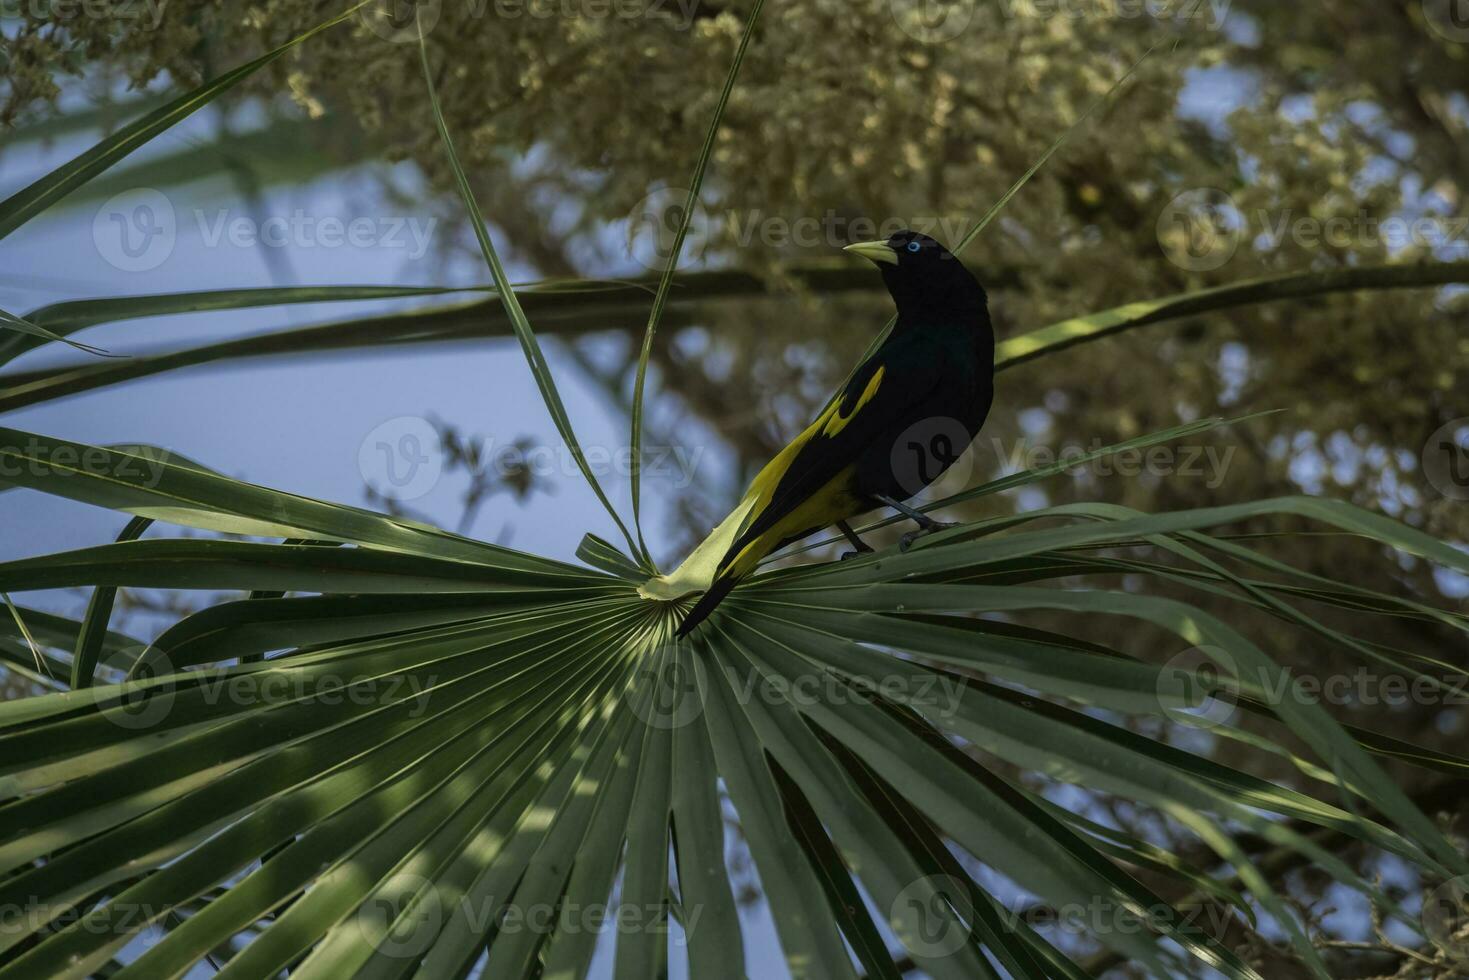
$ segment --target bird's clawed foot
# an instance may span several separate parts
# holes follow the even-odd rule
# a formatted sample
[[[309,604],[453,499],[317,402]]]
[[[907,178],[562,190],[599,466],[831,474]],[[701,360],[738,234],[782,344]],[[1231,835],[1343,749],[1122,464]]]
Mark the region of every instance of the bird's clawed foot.
[[[956,523],[948,522],[930,521],[919,529],[906,533],[899,538],[899,550],[906,553],[916,541],[928,535],[960,526]]]
[[[854,550],[841,554],[840,559],[844,561],[866,554],[874,553],[875,549],[863,542],[846,521],[839,521],[835,524],[852,545]]]

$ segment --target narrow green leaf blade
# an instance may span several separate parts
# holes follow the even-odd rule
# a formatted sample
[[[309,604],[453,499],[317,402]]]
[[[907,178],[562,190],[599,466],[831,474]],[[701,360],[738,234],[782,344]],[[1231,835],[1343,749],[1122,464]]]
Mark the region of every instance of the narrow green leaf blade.
[[[571,452],[590,487],[626,540],[631,553],[642,555],[632,535],[612,505],[586,459],[568,416],[537,338],[509,282],[486,228],[484,219],[456,152],[442,112],[429,60],[426,40],[420,21],[419,46],[423,73],[435,123],[462,200],[471,217],[471,222],[483,256],[500,291],[500,298],[521,344],[540,393],[560,435]]]
[[[94,589],[82,621],[72,664],[71,687],[77,689],[92,686],[97,664],[106,638],[117,589],[113,586],[100,586]],[[151,518],[137,517],[129,521],[117,538],[119,542],[136,540],[154,523]]]
[[[634,525],[644,561],[656,575],[656,571],[644,541],[640,523],[641,449],[643,407],[646,374],[654,338],[672,282],[723,116],[765,0],[756,0],[748,17],[702,147],[687,191],[681,220],[650,311],[637,364],[631,413],[631,496]]]
[[[131,123],[0,203],[0,240],[89,180],[152,139],[202,108],[226,91],[311,37],[344,21],[372,0],[363,0],[344,12],[303,33],[256,59],[229,71]]]

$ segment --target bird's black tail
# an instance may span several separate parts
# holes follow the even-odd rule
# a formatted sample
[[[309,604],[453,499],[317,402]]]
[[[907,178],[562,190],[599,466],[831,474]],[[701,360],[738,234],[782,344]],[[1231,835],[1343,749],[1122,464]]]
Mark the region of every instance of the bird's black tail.
[[[681,638],[687,635],[698,625],[711,614],[718,605],[733,589],[739,580],[734,577],[724,577],[716,580],[683,619],[676,632],[676,637]]]

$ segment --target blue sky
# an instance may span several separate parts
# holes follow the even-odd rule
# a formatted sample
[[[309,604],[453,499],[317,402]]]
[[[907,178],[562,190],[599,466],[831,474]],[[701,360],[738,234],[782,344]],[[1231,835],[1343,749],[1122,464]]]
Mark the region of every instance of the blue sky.
[[[532,383],[518,343],[502,339],[294,359],[267,359],[191,369],[11,412],[6,425],[90,443],[151,442],[237,477],[323,499],[362,504],[364,476],[358,451],[383,423],[402,418],[440,417],[501,447],[523,436],[546,451],[538,458],[553,492],[534,496],[523,507],[500,495],[486,505],[471,533],[568,559],[586,530],[616,540],[616,530],[574,467]],[[462,249],[443,250],[449,229],[384,198],[376,175],[360,173],[296,188],[268,188],[261,208],[253,211],[233,188],[213,182],[163,190],[174,215],[173,247],[155,268],[134,272],[116,268],[116,233],[105,219],[120,204],[96,201],[54,209],[0,244],[0,308],[22,313],[48,303],[87,297],[286,284],[471,284],[488,279],[478,258]],[[143,353],[410,305],[400,302],[320,305],[146,319],[94,328],[85,340],[119,354]],[[0,559],[96,544],[114,535],[121,516],[20,491],[12,497]],[[607,456],[628,445],[627,421],[552,337],[542,340],[580,440],[589,451]],[[12,192],[83,147],[86,140],[70,140],[38,153],[27,147],[0,160],[0,194]],[[701,445],[668,477],[646,476],[646,527],[651,540],[659,541],[669,499],[691,463],[715,460]],[[446,476],[409,506],[451,526],[459,517],[463,476]],[[212,120],[197,118],[148,147],[147,153],[166,152],[212,131]],[[14,371],[88,359],[76,351],[55,347],[27,355],[12,365]],[[624,516],[630,513],[626,474],[609,462],[598,475]],[[373,229],[355,245],[315,230],[334,220]],[[262,228],[270,217],[288,244],[277,247],[229,230]],[[510,263],[511,279],[533,279],[534,272]],[[281,230],[295,215],[298,231]]]
[[[191,369],[9,413],[8,426],[92,443],[145,442],[160,445],[241,479],[349,504],[363,502],[362,445],[392,419],[436,416],[503,445],[523,436],[549,450],[551,492],[519,506],[503,495],[487,504],[471,533],[549,555],[569,558],[586,530],[616,540],[616,530],[570,462],[514,342],[498,338],[477,344],[443,345],[297,359],[268,359]],[[298,284],[472,284],[488,278],[472,251],[444,248],[449,232],[428,208],[417,213],[383,195],[380,169],[338,174],[305,186],[267,188],[257,210],[229,183],[214,180],[178,188],[149,188],[146,161],[211,139],[219,128],[218,114],[208,108],[150,144],[119,167],[137,175],[133,196],[162,191],[173,213],[173,245],[154,267],[132,272],[118,267],[120,229],[107,220],[135,201],[87,201],[55,208],[0,243],[0,308],[20,313],[68,299],[188,290]],[[145,319],[91,329],[84,339],[116,353],[143,353],[387,309],[403,309],[403,302],[323,305]],[[22,492],[13,495],[0,560],[84,546],[110,539],[124,521],[114,514]],[[670,501],[691,466],[703,492],[732,501],[737,491],[718,437],[700,428],[682,463],[666,477],[646,476],[645,530],[656,553],[674,559],[662,545]],[[611,453],[628,445],[627,421],[552,338],[542,339],[582,445]],[[12,145],[0,159],[0,194],[9,194],[86,147],[95,133],[44,145]],[[1249,88],[1234,72],[1198,71],[1180,103],[1180,112],[1218,124]],[[442,523],[457,521],[463,478],[445,478],[409,505]],[[28,355],[10,366],[20,371],[86,356],[57,348]],[[623,515],[631,514],[625,472],[603,472],[603,484]],[[327,233],[331,221],[373,229],[353,243]],[[418,184],[410,167],[390,175],[398,186]],[[495,229],[494,234],[512,255],[514,229]],[[511,261],[508,273],[518,282],[536,275]],[[248,109],[231,119],[235,129],[253,122]],[[266,243],[279,230],[285,245]],[[634,265],[608,275],[643,271]]]

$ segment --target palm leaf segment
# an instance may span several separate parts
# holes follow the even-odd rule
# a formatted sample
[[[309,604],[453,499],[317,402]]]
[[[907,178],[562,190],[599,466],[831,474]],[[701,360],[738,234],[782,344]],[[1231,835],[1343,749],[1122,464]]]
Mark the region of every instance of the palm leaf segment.
[[[580,977],[600,955],[620,978],[662,976],[681,957],[696,977],[745,976],[743,924],[726,859],[734,825],[753,862],[789,972],[800,977],[896,977],[911,964],[937,978],[1086,976],[1059,939],[1009,911],[1015,884],[1053,908],[1095,910],[1084,930],[1095,945],[1163,977],[1207,965],[1233,979],[1258,975],[1192,913],[1220,907],[1229,923],[1273,915],[1310,969],[1327,976],[1309,937],[1237,840],[1240,830],[1304,858],[1409,926],[1415,922],[1321,842],[1359,841],[1441,878],[1469,874],[1467,862],[1373,762],[1382,755],[1462,776],[1469,762],[1339,725],[1315,705],[1271,694],[1289,688],[1276,662],[1224,621],[1162,591],[1228,599],[1358,658],[1433,682],[1442,661],[1365,644],[1310,617],[1307,603],[1367,616],[1393,614],[1464,632],[1460,615],[1297,571],[1216,532],[1239,522],[1312,521],[1466,572],[1465,554],[1409,528],[1341,503],[1299,498],[1152,516],[1103,505],[1062,507],[962,525],[906,553],[774,569],[738,590],[690,643],[670,642],[681,604],[640,595],[651,568],[639,529],[622,529],[633,558],[590,536],[572,566],[377,514],[252,486],[143,447],[101,448],[0,428],[0,480],[133,515],[116,543],[0,564],[0,593],[91,585],[95,596],[81,622],[6,602],[0,660],[57,693],[0,704],[0,977],[177,977],[208,961],[227,976]],[[1257,721],[1293,733],[1308,757],[1259,739],[1232,717],[1210,717],[1215,732],[1282,755],[1329,791],[1321,800],[1137,734],[1139,720],[1181,721],[1211,691]],[[2,235],[300,41],[302,37],[149,115],[0,205]],[[1049,790],[1071,784],[1138,804],[1182,827],[1235,873],[1226,879],[1060,804]],[[1010,619],[1037,609],[1065,618],[1126,617],[1200,652],[1180,671]],[[1001,351],[1013,363],[1125,328],[1241,301],[1241,289],[1125,308],[1040,330]],[[186,617],[146,644],[108,627],[113,595],[122,586],[249,592]],[[504,309],[564,439],[576,443],[547,366],[441,129]],[[1061,472],[1060,466],[1014,475],[934,505],[972,500]],[[1461,266],[1386,275],[1393,287],[1463,279]],[[147,538],[154,521],[257,539]],[[1095,454],[1195,436],[1224,423],[1207,419]],[[1178,908],[1141,881],[1140,870],[1194,893]],[[1260,298],[1352,284],[1262,283]],[[122,303],[67,330],[131,315]],[[652,340],[676,254],[646,328]],[[208,305],[223,310],[261,300],[241,294]],[[35,384],[64,395],[66,370]],[[22,347],[61,339],[28,329]],[[163,306],[198,309],[195,299],[160,297]],[[689,196],[697,194],[717,116]]]
[[[687,955],[697,975],[740,975],[740,920],[725,863],[727,807],[736,815],[792,970],[803,975],[894,974],[888,935],[933,976],[1045,976],[1076,969],[1049,940],[1005,911],[989,873],[1019,882],[1057,908],[1100,908],[1148,928],[1096,932],[1102,945],[1166,974],[1173,956],[1191,956],[1232,976],[1254,975],[1227,947],[1141,884],[1130,870],[1143,867],[1198,884],[1198,871],[1052,804],[1023,775],[1082,785],[1157,809],[1215,848],[1260,906],[1293,921],[1228,832],[1241,827],[1303,852],[1346,884],[1380,896],[1301,830],[1317,827],[1376,846],[1442,875],[1463,874],[1462,860],[1367,757],[1403,748],[1342,730],[1316,707],[1268,700],[1279,668],[1230,626],[1184,602],[1098,587],[1054,588],[1121,571],[1234,599],[1348,648],[1354,642],[1300,612],[1299,599],[1465,627],[1460,617],[1288,571],[1208,529],[1274,514],[1307,517],[1464,570],[1469,560],[1427,536],[1342,504],[1305,498],[1151,517],[1115,508],[1068,507],[960,527],[907,553],[773,571],[740,590],[694,643],[670,643],[678,606],[641,598],[633,565],[596,538],[583,545],[589,571],[360,511],[242,484],[194,467],[92,448],[108,476],[60,465],[90,447],[0,429],[15,484],[205,529],[273,528],[314,544],[147,538],[0,565],[0,589],[101,585],[321,593],[225,602],[184,619],[131,660],[123,637],[106,675],[131,664],[132,678],[4,705],[3,904],[29,910],[24,927],[5,931],[6,976],[85,976],[122,955],[124,976],[179,976],[210,955],[230,974],[459,974],[583,976],[604,931],[615,932],[615,966],[629,977],[661,973],[670,950]],[[1214,654],[1219,672],[1197,675],[1290,727],[1317,755],[1316,774],[1341,792],[1339,804],[1313,799],[1133,733],[1128,719],[1177,717],[1192,697],[1157,668],[1108,649],[971,615],[1035,610],[1137,618]],[[1108,556],[1121,545],[1150,547],[1171,562]],[[1462,772],[1462,760],[1426,755],[1421,764]],[[1047,474],[1039,470],[970,492],[970,497]],[[168,931],[141,951],[133,940],[151,925]],[[1364,653],[1417,673],[1405,659],[1372,647]],[[1216,883],[1217,898],[1246,910],[1242,896]]]

